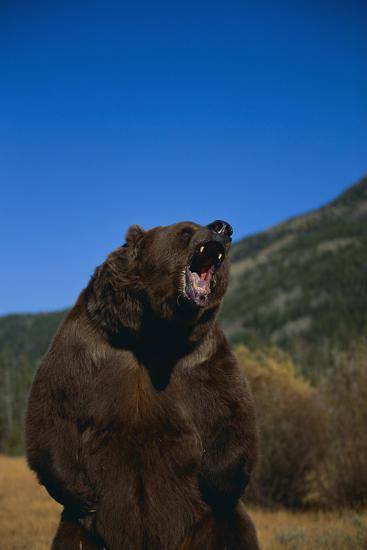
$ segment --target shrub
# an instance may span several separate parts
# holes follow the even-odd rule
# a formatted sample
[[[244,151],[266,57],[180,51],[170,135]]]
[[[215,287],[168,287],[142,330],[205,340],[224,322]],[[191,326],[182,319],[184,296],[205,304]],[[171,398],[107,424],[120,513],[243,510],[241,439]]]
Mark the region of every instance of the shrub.
[[[265,352],[250,352],[246,347],[238,347],[237,355],[249,381],[253,392],[257,408],[260,437],[260,459],[248,491],[248,498],[258,504],[265,505],[281,504],[290,507],[305,506],[320,499],[317,481],[317,468],[324,452],[324,437],[326,417],[326,410],[315,389],[297,374],[293,363],[285,354],[276,350]]]
[[[352,354],[339,354],[337,368],[333,376],[322,388],[323,398],[328,406],[328,430],[326,435],[327,451],[325,459],[319,464],[319,477],[323,486],[323,499],[325,504],[336,506],[362,506],[367,504],[367,358],[366,350],[357,350]]]

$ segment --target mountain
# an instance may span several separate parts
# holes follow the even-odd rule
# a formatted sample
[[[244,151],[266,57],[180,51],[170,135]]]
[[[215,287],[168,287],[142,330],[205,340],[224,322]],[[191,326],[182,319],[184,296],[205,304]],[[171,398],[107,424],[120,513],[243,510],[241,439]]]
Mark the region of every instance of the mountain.
[[[318,209],[294,218],[253,236],[241,240],[233,247],[231,283],[221,313],[222,326],[232,343],[244,343],[251,347],[269,345],[275,345],[284,349],[291,355],[302,372],[313,379],[317,378],[335,365],[339,351],[347,351],[357,345],[363,345],[367,335],[367,176],[330,203]]]

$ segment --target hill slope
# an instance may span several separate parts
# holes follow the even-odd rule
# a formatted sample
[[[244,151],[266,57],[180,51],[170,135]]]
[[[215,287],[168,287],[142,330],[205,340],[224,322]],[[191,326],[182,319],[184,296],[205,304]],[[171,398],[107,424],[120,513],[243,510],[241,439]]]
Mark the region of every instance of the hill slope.
[[[326,206],[301,216],[291,219],[257,235],[244,239],[234,246],[232,258],[232,278],[221,316],[224,329],[232,342],[243,342],[251,346],[269,344],[275,344],[287,350],[306,375],[313,377],[334,363],[336,351],[345,350],[365,339],[367,332],[367,179],[366,177]]]

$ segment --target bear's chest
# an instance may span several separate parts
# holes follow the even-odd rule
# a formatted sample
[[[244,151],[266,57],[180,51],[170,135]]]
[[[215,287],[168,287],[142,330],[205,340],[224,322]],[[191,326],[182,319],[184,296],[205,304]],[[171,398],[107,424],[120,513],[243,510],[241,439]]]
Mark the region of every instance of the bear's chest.
[[[195,423],[189,397],[174,376],[164,390],[158,391],[151,383],[145,372],[131,369],[118,382],[115,378],[114,392],[108,395],[101,393],[100,398],[103,410],[108,412],[104,419],[100,417],[100,427],[96,426],[89,436],[88,451],[91,469],[89,474],[98,484],[97,491],[100,495],[100,508],[99,517],[102,523],[114,518],[121,526],[120,537],[128,533],[144,533],[150,542],[150,547],[171,548],[171,544],[162,540],[163,533],[169,533],[179,540],[199,520],[205,508],[198,486],[198,475],[201,465],[203,453],[202,441]],[[110,416],[110,422],[106,424],[106,416]],[[127,543],[125,547],[133,547]]]
[[[110,470],[135,472],[137,476],[146,480],[150,477],[166,479],[173,476],[194,475],[200,466],[203,450],[202,442],[197,428],[189,390],[182,382],[181,377],[173,373],[164,389],[157,389],[152,382],[149,371],[128,357],[120,368],[112,365],[108,374],[104,373],[102,378],[111,380],[107,389],[104,383],[96,384],[94,395],[94,428],[88,435],[88,445],[91,455],[95,457],[98,463],[111,466]]]

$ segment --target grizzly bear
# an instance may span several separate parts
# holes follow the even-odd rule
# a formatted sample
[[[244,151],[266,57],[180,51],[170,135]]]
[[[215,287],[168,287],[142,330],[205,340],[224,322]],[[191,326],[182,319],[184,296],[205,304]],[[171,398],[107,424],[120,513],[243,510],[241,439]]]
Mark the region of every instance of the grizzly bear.
[[[206,226],[185,222],[146,231],[135,225],[128,230],[125,244],[110,254],[96,270],[56,334],[33,382],[26,416],[26,443],[28,463],[52,497],[64,506],[60,523],[52,545],[53,549],[201,550],[258,549],[256,531],[240,500],[255,462],[257,450],[257,435],[253,402],[248,386],[217,322],[217,314],[228,283],[232,228],[228,223],[218,220]]]

